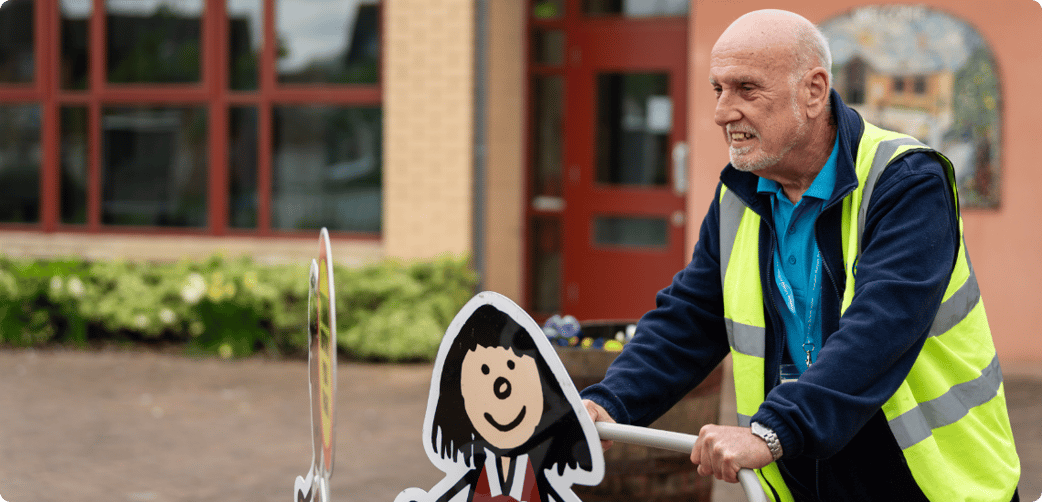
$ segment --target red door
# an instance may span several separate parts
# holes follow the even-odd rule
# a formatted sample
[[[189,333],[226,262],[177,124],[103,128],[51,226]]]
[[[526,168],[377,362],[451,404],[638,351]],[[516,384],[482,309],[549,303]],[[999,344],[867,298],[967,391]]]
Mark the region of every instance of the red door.
[[[582,20],[570,33],[570,66],[567,72],[565,134],[565,195],[563,257],[564,289],[562,311],[583,320],[637,318],[654,306],[654,297],[687,262],[684,243],[687,158],[686,131],[687,49],[687,17],[634,19],[593,17]]]

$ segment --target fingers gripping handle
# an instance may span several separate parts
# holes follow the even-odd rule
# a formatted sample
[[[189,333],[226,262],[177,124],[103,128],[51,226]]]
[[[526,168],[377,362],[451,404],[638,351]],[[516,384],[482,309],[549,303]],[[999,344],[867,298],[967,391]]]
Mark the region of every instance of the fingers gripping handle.
[[[604,440],[610,440],[690,454],[698,437],[693,435],[634,426],[625,425],[603,422],[596,422],[595,425],[600,438]],[[766,496],[754,471],[747,469],[740,469],[738,475],[739,480],[750,502],[767,502]]]

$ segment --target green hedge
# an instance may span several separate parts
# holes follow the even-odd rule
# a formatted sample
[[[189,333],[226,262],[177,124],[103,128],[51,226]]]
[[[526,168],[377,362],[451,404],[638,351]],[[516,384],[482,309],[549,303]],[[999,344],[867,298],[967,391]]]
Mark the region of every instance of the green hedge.
[[[183,345],[189,354],[213,353],[228,357],[242,357],[261,350],[270,354],[306,355],[307,283],[308,264],[272,266],[258,264],[249,259],[212,258],[204,262],[148,263],[121,261],[48,260],[23,260],[0,257],[0,344],[19,347],[56,344],[81,346],[111,340],[121,343],[154,343]],[[434,359],[442,335],[454,315],[472,295],[477,280],[466,259],[446,258],[408,264],[390,261],[357,268],[334,266],[339,348],[347,358],[393,361]]]

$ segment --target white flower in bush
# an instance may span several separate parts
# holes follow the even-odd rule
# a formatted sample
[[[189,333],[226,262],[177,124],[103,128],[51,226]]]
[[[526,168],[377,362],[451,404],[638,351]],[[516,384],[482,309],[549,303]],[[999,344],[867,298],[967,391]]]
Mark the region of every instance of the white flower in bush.
[[[144,329],[148,327],[149,323],[148,317],[144,314],[138,314],[134,319],[134,326],[140,329]]]
[[[206,292],[207,286],[204,278],[199,273],[191,273],[187,278],[185,283],[181,289],[181,298],[187,303],[193,305],[197,304]]]
[[[55,296],[60,295],[63,290],[63,282],[61,276],[52,276],[50,282],[50,286],[51,294]]]
[[[85,287],[84,284],[80,278],[74,276],[69,279],[67,283],[67,288],[69,292],[72,296],[77,298],[82,297],[85,291]]]
[[[176,320],[176,315],[171,309],[167,308],[162,308],[158,314],[159,318],[164,324],[168,325],[173,324]]]

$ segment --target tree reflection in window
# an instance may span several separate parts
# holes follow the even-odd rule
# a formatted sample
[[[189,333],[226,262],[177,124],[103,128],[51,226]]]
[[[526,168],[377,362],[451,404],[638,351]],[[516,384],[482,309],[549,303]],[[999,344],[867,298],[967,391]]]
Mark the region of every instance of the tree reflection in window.
[[[379,43],[380,39],[379,4],[374,0],[312,0],[304,2],[282,0],[276,4],[276,27],[278,34],[278,51],[277,58],[278,80],[282,83],[329,84],[374,84],[379,82]]]
[[[199,83],[201,73],[200,58],[202,0],[107,0],[107,47],[108,81],[114,83]]]

